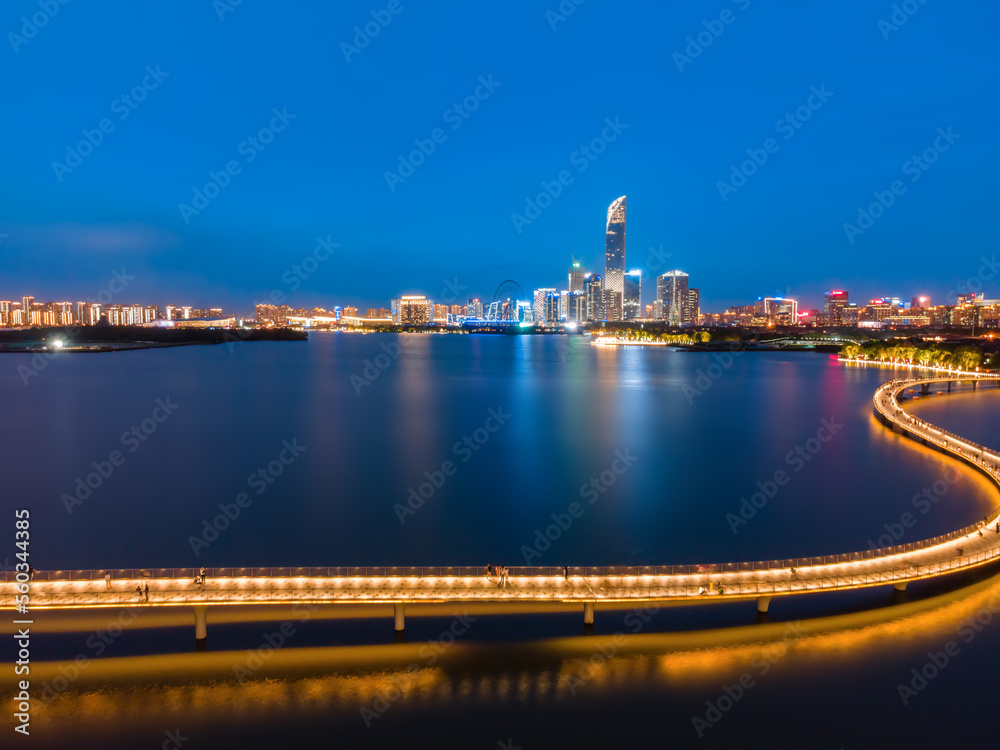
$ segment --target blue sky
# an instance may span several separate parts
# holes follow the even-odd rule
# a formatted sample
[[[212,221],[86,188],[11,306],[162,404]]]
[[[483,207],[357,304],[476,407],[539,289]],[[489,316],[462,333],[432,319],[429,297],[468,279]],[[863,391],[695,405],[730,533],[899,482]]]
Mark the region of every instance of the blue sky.
[[[857,0],[829,3],[778,1],[517,3],[399,2],[117,1],[99,3],[11,0],[0,9],[0,84],[7,107],[0,144],[0,300],[32,293],[45,300],[97,297],[117,270],[133,277],[118,301],[216,306],[245,311],[276,293],[293,305],[383,305],[403,291],[443,298],[490,297],[500,281],[563,288],[572,257],[599,272],[603,267],[605,207],[619,195],[628,194],[627,266],[653,272],[681,268],[702,290],[702,310],[718,310],[765,295],[791,295],[814,307],[828,288],[847,288],[854,298],[927,293],[937,300],[981,271],[998,244],[998,55],[995,35],[1000,7],[990,2],[892,4]],[[878,199],[892,203],[860,233],[858,211]],[[213,179],[223,186],[194,214],[195,194]],[[753,156],[744,183],[731,172]],[[654,297],[650,272],[643,302]],[[366,25],[378,35],[354,39]]]

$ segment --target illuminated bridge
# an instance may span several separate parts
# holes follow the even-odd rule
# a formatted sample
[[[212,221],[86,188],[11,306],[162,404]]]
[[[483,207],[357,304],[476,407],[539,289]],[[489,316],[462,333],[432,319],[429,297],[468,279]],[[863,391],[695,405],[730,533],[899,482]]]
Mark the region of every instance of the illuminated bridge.
[[[104,579],[105,571],[38,571],[30,584],[18,583],[14,572],[5,572],[0,587],[0,609],[15,609],[18,587],[28,586],[29,618],[35,610],[133,606],[146,608],[193,607],[197,639],[206,638],[207,609],[229,605],[377,604],[387,617],[392,606],[396,630],[403,630],[406,605],[492,605],[501,611],[504,604],[530,603],[583,609],[585,623],[593,623],[595,606],[612,608],[652,602],[704,603],[755,599],[759,611],[766,612],[772,597],[890,585],[902,591],[910,581],[940,576],[981,566],[1000,558],[1000,535],[992,529],[1000,520],[995,510],[986,524],[976,524],[938,537],[888,548],[820,557],[722,564],[622,567],[510,567],[506,586],[487,578],[483,567],[208,568],[204,583],[196,582],[196,569],[112,570],[110,585]],[[913,388],[927,393],[935,383],[971,383],[973,387],[1000,382],[997,376],[972,373],[943,373],[933,377],[893,380],[881,386],[874,395],[875,412],[883,423],[907,437],[939,449],[975,467],[1000,486],[1000,454],[905,413],[897,398]],[[134,590],[141,583],[149,586],[148,602],[140,601]]]

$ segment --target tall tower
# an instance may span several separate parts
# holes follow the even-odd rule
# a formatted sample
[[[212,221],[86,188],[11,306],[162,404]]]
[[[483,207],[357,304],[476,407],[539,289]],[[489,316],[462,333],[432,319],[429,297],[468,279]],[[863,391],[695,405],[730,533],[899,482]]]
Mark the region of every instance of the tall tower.
[[[609,309],[604,310],[607,320],[623,320],[623,310],[624,278],[626,241],[626,196],[621,196],[610,205],[607,212],[606,233],[606,248],[604,290],[612,294],[607,295]]]

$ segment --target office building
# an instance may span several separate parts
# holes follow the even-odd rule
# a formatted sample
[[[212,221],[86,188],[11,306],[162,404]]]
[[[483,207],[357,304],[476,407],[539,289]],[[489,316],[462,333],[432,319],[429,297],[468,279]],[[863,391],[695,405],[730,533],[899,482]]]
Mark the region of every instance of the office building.
[[[680,270],[674,270],[665,273],[657,278],[657,299],[661,301],[663,318],[671,325],[681,325],[694,322],[690,318],[689,276]]]
[[[607,212],[604,290],[611,293],[604,296],[604,303],[609,306],[604,311],[606,319],[616,321],[623,319],[622,303],[623,304],[626,243],[626,196],[621,196],[610,205]]]
[[[849,292],[842,290],[833,290],[825,293],[824,298],[824,305],[823,312],[825,320],[832,324],[840,324],[842,321],[842,310],[849,305]]]
[[[568,291],[571,292],[583,291],[583,285],[586,274],[580,263],[575,262],[569,267],[568,278]]]
[[[604,307],[602,277],[599,275],[590,273],[586,275],[584,282],[585,306],[585,320],[598,321],[604,320]]]
[[[533,310],[536,321],[548,322],[548,317],[546,313],[547,296],[556,294],[556,288],[539,288],[534,291],[533,300]]]
[[[632,270],[624,275],[623,308],[623,320],[633,320],[641,317],[641,270]]]

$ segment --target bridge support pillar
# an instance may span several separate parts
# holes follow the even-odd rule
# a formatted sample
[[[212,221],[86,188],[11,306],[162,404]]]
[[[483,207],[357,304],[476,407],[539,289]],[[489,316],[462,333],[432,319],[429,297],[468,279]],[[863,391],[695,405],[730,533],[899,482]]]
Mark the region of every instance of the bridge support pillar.
[[[584,625],[593,625],[594,621],[594,602],[584,602]]]
[[[923,383],[925,384],[921,384],[921,393],[925,395],[929,394],[930,392],[930,383]]]
[[[204,605],[194,605],[196,640],[203,643],[207,637],[207,607]]]
[[[766,614],[769,609],[769,605],[771,600],[771,596],[762,596],[757,599],[757,608],[759,613]]]
[[[950,393],[952,389],[952,381],[947,381],[947,392]]]
[[[396,632],[401,632],[405,629],[404,610],[404,603],[396,603],[393,605],[394,609],[394,628]]]
[[[906,590],[909,581],[899,581],[894,584],[894,589],[901,592]]]
[[[973,389],[974,391],[977,390],[978,381],[977,380],[973,380]]]

